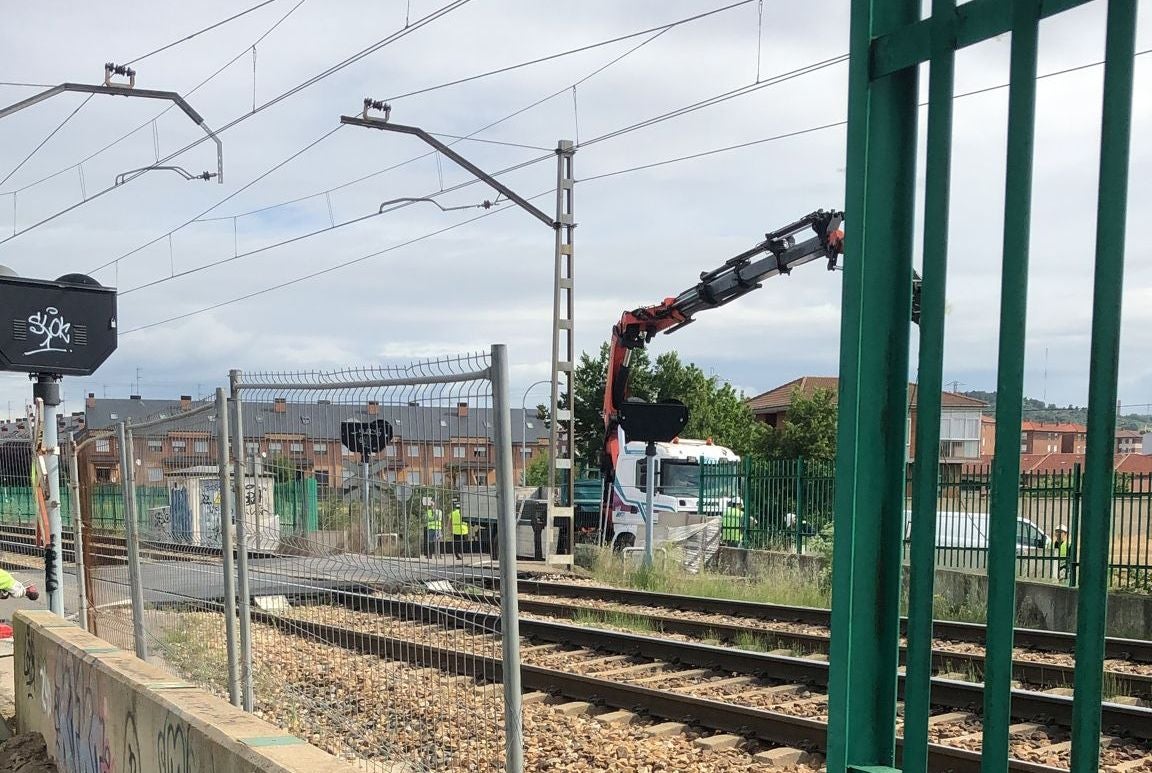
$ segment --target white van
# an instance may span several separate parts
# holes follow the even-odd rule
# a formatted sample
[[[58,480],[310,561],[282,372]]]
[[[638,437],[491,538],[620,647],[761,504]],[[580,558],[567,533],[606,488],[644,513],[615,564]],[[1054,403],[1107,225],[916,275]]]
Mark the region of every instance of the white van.
[[[988,548],[989,514],[949,511],[938,511],[936,526],[936,548]],[[1017,517],[1017,554],[1026,554],[1048,549],[1051,539],[1034,523],[1025,517]],[[911,539],[911,510],[904,510],[904,537],[906,541]]]

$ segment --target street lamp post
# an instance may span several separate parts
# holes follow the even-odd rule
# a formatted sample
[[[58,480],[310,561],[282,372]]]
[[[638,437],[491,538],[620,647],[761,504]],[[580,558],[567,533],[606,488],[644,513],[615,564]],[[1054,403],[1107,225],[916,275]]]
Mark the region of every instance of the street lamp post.
[[[521,459],[521,485],[526,485],[526,461],[524,452],[526,448],[526,429],[527,425],[526,412],[526,400],[528,395],[532,389],[540,385],[551,383],[551,380],[540,380],[529,385],[524,394],[522,400],[522,444],[520,453]]]

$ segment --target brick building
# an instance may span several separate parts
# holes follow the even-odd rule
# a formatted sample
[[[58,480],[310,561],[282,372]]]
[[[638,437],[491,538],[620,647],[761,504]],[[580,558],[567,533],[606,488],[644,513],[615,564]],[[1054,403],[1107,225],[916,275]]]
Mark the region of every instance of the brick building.
[[[243,403],[245,454],[261,454],[265,463],[288,466],[298,478],[314,478],[321,489],[339,486],[347,479],[357,476],[360,457],[343,446],[339,431],[342,421],[387,420],[393,429],[393,442],[371,459],[372,474],[389,483],[454,487],[492,484],[495,480],[493,413],[490,408],[476,408],[462,401],[451,407],[417,405],[385,406],[371,400],[361,405],[334,404],[323,400],[311,403],[296,403],[275,397],[272,402]],[[138,484],[161,483],[167,471],[216,462],[216,441],[210,424],[215,418],[201,415],[184,422],[177,420],[134,440]],[[146,400],[134,395],[127,399],[99,399],[88,395],[84,415],[89,431],[114,427],[126,418],[138,422],[163,416],[177,417],[195,407],[189,395],[176,400]],[[532,458],[547,451],[548,431],[534,410],[512,409],[513,461],[516,481]],[[98,484],[120,482],[119,448],[115,436],[90,443],[80,459],[81,479]]]
[[[956,464],[980,460],[983,435],[981,411],[988,405],[982,401],[953,392],[941,392],[941,428],[939,458],[942,464]],[[807,376],[796,379],[749,399],[747,405],[756,418],[773,427],[779,427],[789,411],[794,391],[809,397],[818,389],[836,392],[839,380],[834,377]],[[917,384],[909,384],[908,433],[906,440],[906,453],[909,463],[915,458],[915,438],[917,414]]]

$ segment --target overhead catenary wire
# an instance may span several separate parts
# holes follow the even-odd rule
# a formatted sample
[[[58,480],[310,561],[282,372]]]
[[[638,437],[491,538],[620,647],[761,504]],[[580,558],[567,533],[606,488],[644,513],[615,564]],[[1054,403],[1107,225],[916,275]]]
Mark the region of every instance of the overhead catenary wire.
[[[0,186],[6,182],[17,172],[49,141],[74,117],[78,114],[83,107],[91,100],[94,94],[88,94],[76,108],[75,108],[47,135],[12,169],[0,181]]]
[[[465,220],[365,255],[268,287],[172,317],[121,331],[121,336],[205,313],[322,276],[461,227],[504,210],[494,209]],[[657,166],[675,163],[714,154],[779,140],[789,137],[821,131],[847,124],[843,120],[823,124],[769,137],[619,170],[583,178],[577,182],[585,183]],[[1038,80],[1078,71],[1104,64],[1097,62],[1062,69],[1036,76]],[[979,95],[998,89],[1008,88],[1008,83],[976,89],[954,95],[956,99]],[[549,190],[526,199],[533,200],[555,192]],[[522,163],[519,168],[542,161],[546,157]],[[459,188],[479,182],[477,179],[455,186]],[[1136,52],[1137,56],[1152,53],[1152,48]],[[923,108],[928,103],[920,103]]]
[[[136,57],[123,63],[125,65],[131,65],[191,40],[205,33],[218,28],[230,22],[240,18],[259,9],[278,1],[279,0],[264,0],[259,3],[235,14],[149,52]]]
[[[241,212],[209,218],[203,217],[199,219],[202,223],[217,220],[232,220],[265,212],[280,207],[299,203],[309,199],[327,195],[352,186],[434,155],[436,151],[427,151],[410,158],[326,189]],[[566,93],[573,85],[581,85],[660,37],[669,30],[661,30],[598,67],[571,84],[489,123],[448,144],[453,145],[460,141],[473,140],[476,135],[518,116]]]
[[[472,0],[452,0],[445,5],[430,13],[403,29],[391,34],[258,106],[255,110],[242,114],[215,131],[216,137],[252,117],[306,89],[371,54],[444,16]],[[44,218],[0,240],[0,244],[6,243],[114,190],[121,188],[139,176],[142,172],[128,178],[119,186],[114,185],[102,189],[86,199],[75,203]],[[160,159],[160,163],[165,163],[200,145],[203,141],[212,138],[208,136],[191,142],[182,148]]]
[[[117,295],[123,296],[227,264],[283,246],[301,241],[325,233],[359,223],[411,205],[420,201],[431,200],[441,195],[454,192],[482,182],[474,178],[453,186],[432,192],[422,197],[413,197],[388,209],[384,209],[353,218],[286,239],[213,261],[121,291]],[[554,153],[548,153],[505,168],[493,173],[493,176],[499,176],[519,170],[554,157]],[[166,236],[161,235],[156,241],[162,240]]]
[[[276,163],[235,191],[229,194],[202,212],[199,216],[188,219],[179,226],[121,255],[90,270],[89,273],[94,273],[110,266],[172,235],[197,220],[197,218],[213,210],[246,190],[279,169],[293,161],[334,134],[342,128],[342,124],[338,124],[301,148]]]
[[[665,24],[656,26],[548,55],[435,85],[387,97],[384,101],[390,102],[462,84],[569,56],[656,32],[665,32],[677,26],[689,23],[752,3],[757,0],[739,0],[737,2],[715,9],[690,16]]]
[[[69,171],[79,165],[85,163],[109,150],[155,122],[175,106],[169,105],[152,118],[74,163],[42,177],[14,190],[14,192],[21,192],[41,184]],[[192,95],[217,77],[248,52],[249,48],[261,42],[291,16],[307,0],[298,0],[295,5],[279,18],[252,43],[248,44],[242,51],[190,89],[181,94],[186,98]],[[49,88],[57,84],[17,84]],[[0,192],[1,196],[13,191]],[[157,149],[156,160],[159,161],[159,154]]]
[[[204,313],[322,276],[442,234],[510,209],[505,208],[489,210],[479,215],[367,254],[284,282],[214,304],[206,307],[158,321],[120,331],[121,336],[130,334]],[[555,192],[551,189],[526,198],[529,201],[549,195]]]

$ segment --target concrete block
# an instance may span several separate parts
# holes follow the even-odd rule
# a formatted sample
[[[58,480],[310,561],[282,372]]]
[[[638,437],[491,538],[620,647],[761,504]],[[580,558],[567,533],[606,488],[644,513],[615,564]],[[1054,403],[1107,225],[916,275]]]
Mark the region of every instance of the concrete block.
[[[589,714],[593,711],[594,707],[592,703],[581,701],[573,701],[554,705],[553,710],[566,716],[577,716]]]
[[[714,736],[702,737],[697,739],[693,742],[695,747],[714,751],[735,748],[744,740],[741,736],[725,734],[719,734]]]
[[[676,722],[664,722],[644,728],[644,733],[651,737],[668,737],[683,734],[688,728],[687,724]]]
[[[809,757],[808,753],[801,750],[788,747],[780,747],[755,754],[752,758],[770,768],[806,763]]]

